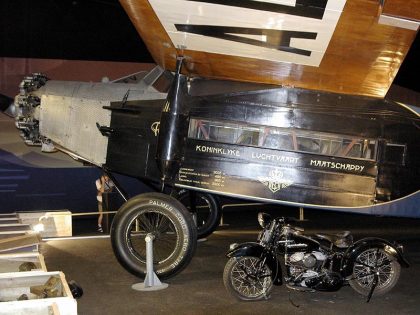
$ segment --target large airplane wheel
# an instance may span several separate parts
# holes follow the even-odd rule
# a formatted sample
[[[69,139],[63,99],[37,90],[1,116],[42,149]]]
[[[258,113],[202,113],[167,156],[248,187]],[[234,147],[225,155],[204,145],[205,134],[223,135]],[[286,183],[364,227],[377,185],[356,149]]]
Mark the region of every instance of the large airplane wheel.
[[[222,212],[218,201],[215,196],[210,194],[186,190],[183,189],[173,195],[177,199],[193,214],[193,218],[196,223],[197,227],[197,232],[198,238],[204,238],[214,232],[219,225],[221,217]]]
[[[111,240],[114,253],[120,264],[129,272],[143,279],[146,273],[146,246],[145,237],[149,234],[154,235],[153,246],[154,272],[162,279],[168,278],[178,273],[188,265],[193,256],[197,242],[196,228],[191,216],[186,208],[177,200],[167,195],[159,193],[145,193],[128,200],[118,211],[113,221],[111,229]]]

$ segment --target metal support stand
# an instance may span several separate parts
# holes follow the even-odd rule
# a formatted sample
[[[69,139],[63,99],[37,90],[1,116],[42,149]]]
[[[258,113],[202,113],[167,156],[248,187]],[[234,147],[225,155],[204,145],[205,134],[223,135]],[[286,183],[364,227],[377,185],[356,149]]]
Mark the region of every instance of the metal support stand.
[[[227,224],[225,224],[224,221],[224,216],[222,212],[221,218],[219,224],[220,227],[227,226],[229,225]]]
[[[305,208],[301,207],[299,209],[299,219],[300,221],[304,221],[304,209]]]
[[[219,227],[226,227],[230,225],[228,223],[227,225],[224,221],[224,209],[227,207],[229,207],[229,205],[222,205],[221,210],[222,211],[221,218],[219,223]]]
[[[146,275],[145,279],[143,283],[137,283],[132,285],[132,289],[139,291],[155,291],[164,289],[168,287],[168,284],[161,282],[155,273],[153,269],[153,239],[156,237],[150,233],[145,236],[146,248]]]

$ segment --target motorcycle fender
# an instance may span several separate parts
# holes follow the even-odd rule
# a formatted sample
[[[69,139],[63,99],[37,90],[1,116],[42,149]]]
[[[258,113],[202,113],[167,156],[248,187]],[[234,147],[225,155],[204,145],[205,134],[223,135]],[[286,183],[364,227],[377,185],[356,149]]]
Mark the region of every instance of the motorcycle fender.
[[[240,244],[236,247],[228,252],[226,255],[228,258],[250,256],[259,258],[263,253],[264,249],[265,248],[258,243],[254,242],[249,242]],[[266,260],[267,264],[272,271],[272,279],[274,285],[282,285],[282,275],[281,266],[280,262],[275,255],[268,254]]]
[[[396,259],[402,267],[409,267],[409,263],[407,261],[404,257],[400,249],[395,245],[384,239],[378,238],[365,238],[355,242],[350,248],[349,247],[344,255],[341,267],[344,276],[348,276],[352,274],[353,270],[354,263],[358,255],[367,249],[372,248],[378,248],[382,249]]]

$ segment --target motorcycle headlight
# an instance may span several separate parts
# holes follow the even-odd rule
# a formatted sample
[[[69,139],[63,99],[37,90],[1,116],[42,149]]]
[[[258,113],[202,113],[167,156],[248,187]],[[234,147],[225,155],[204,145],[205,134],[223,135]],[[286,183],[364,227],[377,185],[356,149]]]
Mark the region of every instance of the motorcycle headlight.
[[[271,217],[270,215],[266,213],[261,212],[259,213],[258,214],[258,219],[259,225],[263,228],[265,228],[271,221]]]

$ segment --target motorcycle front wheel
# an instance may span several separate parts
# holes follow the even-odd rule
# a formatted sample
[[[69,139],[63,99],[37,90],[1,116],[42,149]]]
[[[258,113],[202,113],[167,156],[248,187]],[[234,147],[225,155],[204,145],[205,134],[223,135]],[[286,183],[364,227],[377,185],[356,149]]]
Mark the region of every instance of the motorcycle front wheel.
[[[257,257],[245,256],[243,257],[234,257],[229,259],[224,268],[223,280],[225,287],[230,294],[240,300],[251,301],[255,301],[265,299],[267,299],[273,288],[272,273],[271,269]]]
[[[378,273],[378,282],[372,296],[377,296],[382,295],[390,291],[397,283],[400,275],[401,266],[395,258],[387,253],[383,249],[377,248],[369,248],[358,255],[355,260],[354,264],[352,277],[349,281],[350,286],[356,291],[362,295],[367,296],[371,289],[374,278],[374,274]]]

